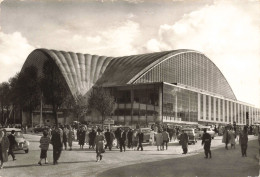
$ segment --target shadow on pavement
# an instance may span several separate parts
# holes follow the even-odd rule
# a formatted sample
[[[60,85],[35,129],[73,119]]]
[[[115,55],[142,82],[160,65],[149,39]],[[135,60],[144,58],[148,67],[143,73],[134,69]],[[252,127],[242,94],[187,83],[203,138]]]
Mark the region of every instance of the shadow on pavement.
[[[13,168],[17,168],[32,167],[36,166],[40,167],[51,166],[54,164],[52,163],[50,163],[41,165],[41,166],[36,163],[37,164],[31,164],[21,165],[13,166],[9,166],[3,167],[6,169]],[[67,162],[59,162],[57,166],[56,164],[57,167],[59,164],[72,164],[81,163],[92,162],[96,162],[92,160],[93,161],[81,161]]]

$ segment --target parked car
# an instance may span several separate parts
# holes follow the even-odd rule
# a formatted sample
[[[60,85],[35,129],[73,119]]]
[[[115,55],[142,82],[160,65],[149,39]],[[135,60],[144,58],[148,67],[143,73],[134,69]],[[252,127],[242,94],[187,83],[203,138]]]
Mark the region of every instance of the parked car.
[[[26,152],[24,153],[28,153],[29,151],[29,141],[27,141],[23,135],[23,132],[22,134],[21,129],[13,128],[5,128],[7,135],[7,136],[12,133],[10,132],[13,130],[15,131],[14,135],[16,143],[14,149],[14,151],[22,150]]]
[[[33,128],[33,132],[38,133],[39,132],[43,132],[45,130],[49,130],[50,127],[45,125],[43,126],[37,125]]]
[[[204,132],[204,129],[206,128],[197,128],[196,131],[197,135],[198,133],[198,138],[201,139]],[[207,131],[207,133],[209,133],[210,134],[212,139],[214,139],[214,138],[216,135],[215,131],[211,128],[206,127]]]
[[[196,143],[198,138],[198,134],[195,133],[195,129],[193,128],[185,128],[181,129],[181,131],[184,130],[185,134],[186,132],[189,138],[188,144],[195,144]],[[180,140],[180,135],[177,136],[178,140]],[[180,141],[179,142],[180,144]]]
[[[149,142],[150,140],[151,132],[151,128],[140,128],[141,131],[144,135],[143,142]]]

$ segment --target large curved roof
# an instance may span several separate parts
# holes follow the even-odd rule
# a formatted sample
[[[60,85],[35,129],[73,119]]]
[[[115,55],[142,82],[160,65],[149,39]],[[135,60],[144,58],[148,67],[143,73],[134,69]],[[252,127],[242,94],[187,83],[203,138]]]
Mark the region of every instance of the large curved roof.
[[[85,54],[69,52],[60,51],[43,49],[37,49],[31,52],[23,66],[22,70],[28,66],[33,65],[38,68],[38,72],[41,77],[43,65],[45,61],[50,59],[54,61],[60,70],[65,79],[70,90],[73,96],[79,93],[84,94],[89,90],[90,90],[95,83],[103,73],[112,58],[110,57],[101,56]]]
[[[65,79],[73,95],[78,93],[85,94],[95,85],[109,86],[140,83],[155,82],[160,82],[179,83],[193,87],[204,91],[208,91],[229,98],[236,100],[236,98],[230,86],[225,78],[216,65],[203,54],[193,50],[185,50],[187,49],[169,51],[120,57],[109,57],[85,54],[43,49],[35,49],[28,57],[22,69],[28,66],[33,65],[37,67],[41,76],[44,61],[49,60],[53,60],[57,65]]]

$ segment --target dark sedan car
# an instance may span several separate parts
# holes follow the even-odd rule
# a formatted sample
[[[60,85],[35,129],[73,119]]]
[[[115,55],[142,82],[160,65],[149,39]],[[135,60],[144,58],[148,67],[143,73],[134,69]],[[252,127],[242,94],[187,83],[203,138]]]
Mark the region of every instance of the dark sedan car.
[[[38,133],[39,132],[43,132],[45,130],[49,130],[50,127],[48,126],[43,126],[37,125],[33,128],[33,132]]]

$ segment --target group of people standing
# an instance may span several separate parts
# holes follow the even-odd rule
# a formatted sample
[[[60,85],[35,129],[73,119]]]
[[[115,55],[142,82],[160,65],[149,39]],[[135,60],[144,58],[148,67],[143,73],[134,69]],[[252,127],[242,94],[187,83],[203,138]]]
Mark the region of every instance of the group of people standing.
[[[11,155],[13,159],[13,161],[16,160],[15,156],[13,152],[13,151],[15,144],[16,144],[14,135],[15,131],[13,130],[10,132],[12,133],[7,136],[6,130],[4,128],[1,132],[0,130],[0,159],[1,163],[0,165],[0,169],[4,168],[3,167],[4,162],[7,162],[8,160],[8,156]]]

